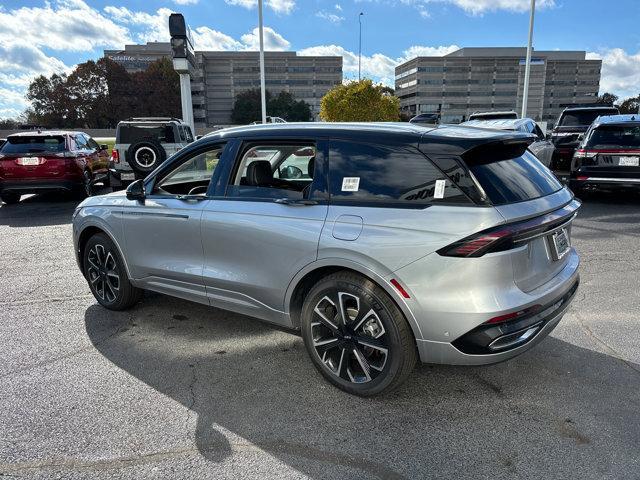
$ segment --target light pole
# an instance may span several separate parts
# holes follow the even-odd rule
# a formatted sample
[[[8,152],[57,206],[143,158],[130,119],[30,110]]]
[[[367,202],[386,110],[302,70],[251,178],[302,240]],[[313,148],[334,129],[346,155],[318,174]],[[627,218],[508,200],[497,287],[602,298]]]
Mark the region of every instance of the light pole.
[[[527,113],[528,92],[529,88],[530,73],[531,63],[532,41],[534,20],[535,4],[535,0],[531,0],[530,20],[528,42],[526,58],[525,73],[523,93],[523,98],[521,118],[526,117]]]
[[[263,0],[258,0],[259,26],[259,44],[260,50],[259,54],[260,74],[261,96],[261,119],[263,124],[267,123],[266,122],[266,101],[265,78],[264,53],[263,19]]]
[[[359,49],[358,70],[358,79],[360,82],[361,78],[361,62],[362,40],[362,26],[361,19],[363,15],[363,12],[360,12],[359,17],[358,15],[359,21]]]

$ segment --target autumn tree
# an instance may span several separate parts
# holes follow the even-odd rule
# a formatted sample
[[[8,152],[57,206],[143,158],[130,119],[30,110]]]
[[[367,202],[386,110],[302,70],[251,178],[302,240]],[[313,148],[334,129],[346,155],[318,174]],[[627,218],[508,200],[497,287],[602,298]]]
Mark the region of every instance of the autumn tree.
[[[636,97],[632,97],[626,99],[620,103],[619,108],[621,114],[635,114],[639,112],[640,102],[640,94]]]
[[[388,88],[381,85],[374,85],[372,81],[368,79],[360,80],[335,86],[322,98],[321,103],[320,118],[325,121],[361,121],[365,122],[386,121],[398,121],[400,106],[398,98],[388,93]]]

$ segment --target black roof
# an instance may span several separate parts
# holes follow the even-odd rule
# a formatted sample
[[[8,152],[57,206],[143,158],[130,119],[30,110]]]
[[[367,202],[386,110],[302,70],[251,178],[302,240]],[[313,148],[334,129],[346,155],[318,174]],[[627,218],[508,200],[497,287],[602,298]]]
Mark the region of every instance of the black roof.
[[[594,122],[593,127],[595,128],[601,125],[606,124],[622,124],[635,122],[640,124],[640,114],[620,114],[618,115],[599,116]]]
[[[442,125],[435,127],[403,122],[336,123],[332,122],[309,122],[305,123],[270,124],[250,125],[219,130],[206,135],[199,141],[228,138],[268,139],[272,137],[281,138],[285,137],[298,138],[311,137],[315,138],[322,137],[371,143],[415,145],[427,152],[431,150],[440,153],[459,154],[478,145],[495,142],[516,141],[527,141],[532,139],[533,135],[512,131],[485,129],[453,125]]]

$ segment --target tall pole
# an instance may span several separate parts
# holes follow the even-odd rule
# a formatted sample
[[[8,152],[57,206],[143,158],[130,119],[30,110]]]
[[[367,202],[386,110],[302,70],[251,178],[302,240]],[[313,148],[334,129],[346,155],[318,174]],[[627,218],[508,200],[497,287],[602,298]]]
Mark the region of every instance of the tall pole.
[[[263,124],[267,123],[266,122],[266,100],[265,77],[264,54],[264,46],[263,23],[263,0],[258,0],[259,26],[259,42],[260,50],[259,54],[260,72],[261,98],[261,119]]]
[[[521,117],[523,118],[527,116],[527,108],[529,88],[530,73],[531,63],[532,43],[534,20],[535,4],[535,0],[531,0],[531,7],[530,16],[529,31],[527,51],[526,58],[525,73],[523,94],[522,109]]]
[[[361,63],[362,41],[362,26],[361,19],[363,15],[363,12],[360,12],[359,17],[359,49],[358,70],[358,79],[360,82],[361,78]]]

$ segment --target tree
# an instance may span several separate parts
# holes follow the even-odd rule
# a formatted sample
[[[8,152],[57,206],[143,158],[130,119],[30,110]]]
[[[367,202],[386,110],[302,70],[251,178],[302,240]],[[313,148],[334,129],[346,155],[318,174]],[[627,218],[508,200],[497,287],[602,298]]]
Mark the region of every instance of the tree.
[[[599,104],[607,105],[612,106],[616,103],[619,97],[614,94],[608,93],[606,92],[596,98],[596,103]]]
[[[619,108],[621,114],[637,114],[639,110],[640,102],[640,94],[636,97],[632,97],[626,99],[620,103]]]
[[[363,121],[367,122],[382,121],[398,121],[400,105],[397,97],[391,95],[385,91],[387,87],[376,85],[369,79],[355,81],[345,84],[338,85],[333,88],[322,98],[320,116],[325,121]]]
[[[274,97],[269,91],[266,91],[267,115],[280,117],[288,121],[310,121],[312,117],[310,105],[302,100],[296,100],[292,94],[283,90]],[[239,93],[236,97],[230,120],[235,124],[247,124],[261,119],[261,100],[260,89],[256,88]]]
[[[26,96],[32,104],[28,114],[29,122],[47,127],[68,128],[111,128],[116,126],[118,121],[133,116],[181,116],[179,77],[168,59],[161,59],[151,64],[146,71],[130,74],[120,65],[107,58],[102,58],[97,61],[88,61],[78,65],[68,76],[55,74],[48,78],[43,76],[37,77],[30,85]]]

